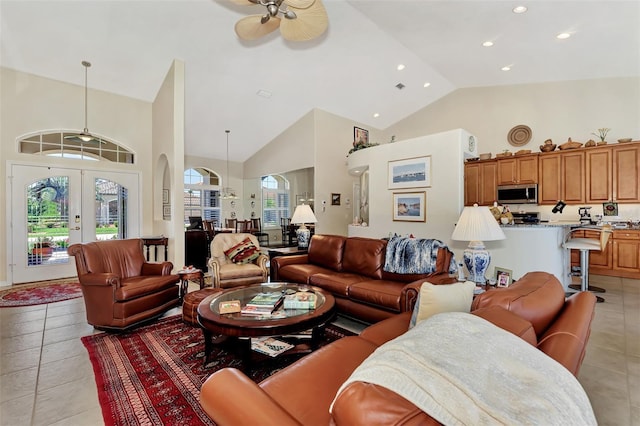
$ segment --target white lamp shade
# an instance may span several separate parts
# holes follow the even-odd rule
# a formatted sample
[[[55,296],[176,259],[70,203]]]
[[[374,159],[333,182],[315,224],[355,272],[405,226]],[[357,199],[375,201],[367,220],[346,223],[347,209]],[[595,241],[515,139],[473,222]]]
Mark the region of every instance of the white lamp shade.
[[[501,240],[507,238],[487,206],[478,206],[477,204],[471,207],[465,207],[462,212],[457,223],[451,238],[457,241],[486,241]]]
[[[317,219],[314,214],[309,205],[303,204],[298,206],[297,205],[290,223],[294,224],[316,223]]]

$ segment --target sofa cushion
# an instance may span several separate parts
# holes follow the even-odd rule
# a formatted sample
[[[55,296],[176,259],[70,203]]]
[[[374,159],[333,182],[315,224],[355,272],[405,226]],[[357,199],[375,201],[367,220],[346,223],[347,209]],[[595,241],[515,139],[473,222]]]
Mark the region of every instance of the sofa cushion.
[[[316,235],[311,238],[308,251],[308,259],[311,264],[318,265],[332,270],[338,272],[342,271],[342,263],[344,248],[346,237],[334,235]]]
[[[435,285],[428,282],[424,282],[421,287],[409,327],[412,327],[419,322],[428,318],[438,313],[449,312],[470,312],[475,286],[476,283],[469,281],[459,283]]]
[[[530,272],[506,288],[496,288],[478,295],[473,301],[472,310],[478,309],[489,306],[500,306],[519,315],[532,323],[538,337],[540,337],[555,319],[565,303],[565,296],[563,287],[554,275],[544,272]]]
[[[140,276],[128,278],[121,280],[120,287],[118,287],[114,293],[114,297],[115,301],[120,302],[127,301],[160,292],[163,289],[173,287],[177,287],[176,283],[180,280],[177,275],[166,275],[164,276]]]
[[[324,273],[331,273],[332,271],[324,267],[310,264],[291,264],[278,268],[278,281],[308,284],[311,276],[315,274]]]
[[[346,240],[344,247],[344,253],[342,263],[343,270],[349,272],[367,276],[371,278],[378,279],[382,278],[382,270],[384,266],[387,241],[368,238],[351,237]]]
[[[260,253],[259,249],[256,246],[249,238],[245,238],[245,239],[228,249],[224,251],[225,255],[235,264],[244,264],[251,263],[259,257]]]
[[[349,299],[370,305],[381,307],[385,309],[400,312],[400,301],[402,290],[404,287],[404,283],[380,280],[368,280],[352,284],[349,288]]]
[[[349,288],[355,283],[366,280],[366,277],[360,275],[349,273],[322,272],[314,274],[310,277],[309,282],[311,284],[319,287],[335,295],[346,297],[350,297]]]

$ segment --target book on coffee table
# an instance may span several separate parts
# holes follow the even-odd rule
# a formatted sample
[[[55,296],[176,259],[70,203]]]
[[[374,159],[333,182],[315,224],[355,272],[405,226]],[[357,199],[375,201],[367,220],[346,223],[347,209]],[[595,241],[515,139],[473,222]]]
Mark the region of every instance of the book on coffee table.
[[[294,347],[294,345],[271,337],[263,337],[259,338],[251,338],[251,349],[255,351],[269,356],[274,357]]]
[[[284,297],[283,293],[261,293],[253,297],[245,306],[259,309],[264,311],[269,310],[269,312],[276,310],[282,302]]]

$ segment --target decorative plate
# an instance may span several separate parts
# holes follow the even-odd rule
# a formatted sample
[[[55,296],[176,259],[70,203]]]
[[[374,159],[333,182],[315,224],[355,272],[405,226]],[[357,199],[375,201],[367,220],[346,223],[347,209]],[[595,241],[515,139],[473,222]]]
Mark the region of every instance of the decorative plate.
[[[519,125],[514,127],[509,131],[507,139],[509,143],[513,146],[522,146],[528,143],[531,139],[532,135],[532,131],[528,126],[524,125]]]

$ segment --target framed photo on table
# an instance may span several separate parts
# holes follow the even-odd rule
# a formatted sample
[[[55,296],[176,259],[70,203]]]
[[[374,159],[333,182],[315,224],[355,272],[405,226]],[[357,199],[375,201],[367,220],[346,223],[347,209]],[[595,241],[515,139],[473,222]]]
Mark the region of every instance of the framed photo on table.
[[[512,270],[507,269],[499,267],[494,268],[495,273],[496,287],[508,287],[512,282],[512,277],[513,273]]]
[[[425,156],[407,159],[391,161],[388,162],[388,189],[422,187],[431,187],[431,156]]]
[[[426,192],[393,193],[393,221],[426,222]]]

